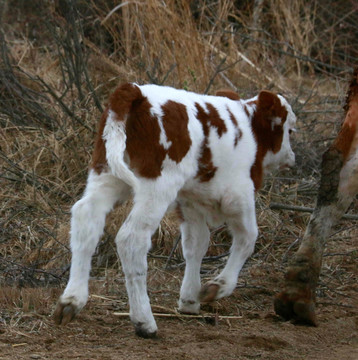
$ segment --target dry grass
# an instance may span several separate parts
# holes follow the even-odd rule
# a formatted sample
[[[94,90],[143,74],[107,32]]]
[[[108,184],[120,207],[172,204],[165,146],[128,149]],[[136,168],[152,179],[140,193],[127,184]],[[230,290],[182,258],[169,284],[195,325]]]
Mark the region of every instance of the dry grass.
[[[0,284],[16,285],[20,288],[3,287],[0,294],[0,305],[27,312],[39,306],[46,309],[52,301],[40,290],[25,289],[20,287],[64,284],[67,276],[70,257],[68,241],[70,208],[82,192],[91,155],[94,135],[101,108],[112,90],[122,81],[152,82],[200,92],[212,93],[219,88],[232,88],[247,98],[263,88],[281,92],[290,100],[298,117],[298,131],[294,146],[297,156],[297,168],[288,174],[273,174],[257,197],[257,212],[260,231],[256,252],[250,261],[253,270],[273,264],[280,270],[302,236],[308,219],[307,214],[269,210],[270,201],[313,207],[318,182],[321,153],[334,137],[342,119],[342,107],[350,70],[357,61],[357,15],[352,2],[330,1],[326,6],[317,1],[296,0],[289,2],[280,0],[255,2],[256,9],[249,2],[213,1],[128,1],[119,8],[117,2],[107,0],[79,2],[77,8],[71,8],[66,1],[52,2],[6,0],[0,6],[2,29],[0,33],[0,159],[1,164],[0,177]],[[112,239],[128,211],[130,204],[122,209],[116,209],[109,217],[104,236],[95,256],[93,274],[104,278],[119,265]],[[152,259],[155,277],[160,280],[163,270],[178,234],[177,223],[167,216],[153,239]],[[208,255],[215,257],[228,251],[230,242],[225,229],[213,229],[211,246]],[[353,258],[356,247],[353,240],[357,231],[355,223],[344,222],[348,256]],[[203,272],[210,276],[217,271],[225,259],[204,262]],[[183,264],[179,246],[171,256],[170,265],[180,272]],[[167,285],[177,289],[179,281],[175,274],[174,284]],[[350,281],[348,269],[342,283]],[[326,276],[333,276],[333,270],[327,269]],[[330,244],[343,236],[339,233]]]

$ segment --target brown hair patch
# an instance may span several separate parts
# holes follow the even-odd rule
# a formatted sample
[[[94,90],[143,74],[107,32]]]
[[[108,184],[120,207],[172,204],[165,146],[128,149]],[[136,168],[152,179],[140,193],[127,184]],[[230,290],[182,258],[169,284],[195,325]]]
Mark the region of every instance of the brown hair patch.
[[[205,117],[205,121],[211,126],[216,128],[219,137],[221,137],[224,133],[228,132],[224,121],[221,119],[217,110],[212,104],[206,102],[206,106],[208,110],[209,111],[208,116]]]
[[[212,154],[208,144],[208,139],[210,131],[210,126],[213,125],[218,131],[218,135],[222,136],[223,128],[220,124],[220,120],[225,127],[225,132],[227,131],[226,127],[222,119],[219,118],[217,110],[211,105],[211,109],[208,105],[209,113],[206,113],[202,107],[198,103],[194,103],[197,110],[197,117],[203,126],[204,138],[201,151],[201,155],[199,159],[199,163],[198,170],[196,177],[202,182],[207,182],[211,180],[215,175],[217,168],[212,161]],[[212,119],[210,115],[214,115]]]
[[[250,117],[250,113],[246,104],[243,106],[245,112],[248,117]]]
[[[171,145],[168,150],[168,155],[171,159],[177,163],[179,163],[187,153],[191,146],[192,142],[189,134],[188,125],[189,120],[187,112],[185,105],[170,100],[162,106],[163,114],[163,118],[162,118],[164,130],[165,130],[168,141],[170,141]]]
[[[217,131],[219,137],[221,137],[224,133],[228,132],[224,121],[221,119],[217,110],[212,104],[208,103],[205,104],[208,111],[207,113],[198,103],[194,103],[197,110],[197,117],[202,124],[203,125],[204,133],[207,137],[209,134],[209,129],[210,127],[214,127]]]
[[[352,145],[357,131],[357,124],[355,123],[347,124],[349,123],[344,122],[331,148],[335,148],[342,153],[344,162],[348,159],[349,155],[351,152]],[[356,121],[358,122],[358,115]]]
[[[355,151],[356,145],[354,142],[355,137],[358,130],[358,66],[354,71],[348,90],[346,99],[346,103],[344,107],[345,112],[345,116],[344,121],[339,132],[335,141],[332,147],[334,147],[342,153],[344,162],[347,160],[352,151]]]
[[[235,133],[234,146],[235,148],[237,146],[238,142],[242,136],[242,132],[240,128],[239,127],[237,119],[235,117],[231,111],[227,108],[229,114],[230,120],[231,120],[233,124],[235,129]]]
[[[139,87],[133,84],[129,83],[124,83],[117,88],[110,97],[109,101],[109,105],[110,109],[114,111],[117,116],[117,120],[125,120],[126,115],[130,112],[134,100],[138,99],[142,99],[144,98]]]
[[[106,168],[108,166],[106,158],[106,150],[104,142],[102,137],[108,114],[109,108],[108,110],[108,106],[104,111],[102,115],[100,120],[96,137],[95,144],[92,157],[92,161],[90,166],[97,174],[101,174]]]
[[[198,171],[195,178],[199,178],[200,182],[208,182],[214,177],[217,170],[217,167],[213,165],[212,158],[212,154],[210,149],[208,146],[207,141],[204,141],[200,158],[199,159],[199,164]]]
[[[216,92],[215,96],[225,97],[230,99],[231,100],[236,100],[234,101],[240,100],[240,96],[235,92],[231,90],[227,89],[221,89]]]
[[[147,98],[143,96],[139,99],[134,100],[126,123],[126,133],[127,137],[126,144],[126,148],[130,161],[130,166],[137,171],[139,175],[148,178],[155,178],[161,175],[162,164],[166,155],[166,150],[160,143],[160,128],[157,118],[151,115],[150,111],[151,105],[147,99]]]
[[[253,179],[255,186],[255,190],[257,190],[261,187],[263,178],[263,160],[267,152],[271,151],[276,154],[281,148],[283,137],[283,126],[287,116],[287,110],[281,103],[277,95],[267,91],[261,91],[256,102],[256,108],[251,121],[253,133],[255,137],[257,145],[257,150],[255,162],[251,169],[251,178]],[[281,124],[273,124],[272,121],[276,118],[281,118]]]

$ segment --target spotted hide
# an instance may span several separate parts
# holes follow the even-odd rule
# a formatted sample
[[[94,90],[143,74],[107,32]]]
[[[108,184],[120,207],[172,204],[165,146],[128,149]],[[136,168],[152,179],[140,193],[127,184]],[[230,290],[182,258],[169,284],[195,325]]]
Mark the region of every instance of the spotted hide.
[[[201,301],[208,302],[231,294],[235,287],[239,273],[244,263],[253,250],[257,235],[257,229],[254,204],[254,193],[261,185],[264,171],[293,165],[295,158],[290,145],[289,134],[294,126],[296,118],[290,106],[282,96],[265,91],[250,100],[242,100],[231,92],[224,91],[217,96],[201,95],[171,88],[148,85],[124,84],[117,88],[111,97],[107,108],[102,116],[84,196],[73,206],[71,224],[71,241],[72,259],[69,283],[59,301],[55,314],[56,323],[63,324],[69,322],[88,301],[88,282],[91,258],[103,230],[106,215],[116,203],[121,203],[133,196],[133,208],[116,236],[117,249],[125,276],[130,308],[130,317],[139,336],[146,337],[156,336],[157,328],[151,309],[146,286],[147,264],[146,256],[151,244],[151,237],[168,208],[176,208],[182,219],[181,229],[183,253],[186,261],[185,273],[180,292],[179,308],[181,312],[198,314]],[[209,225],[217,224],[227,222],[233,237],[231,254],[223,271],[214,279],[202,287],[200,280],[200,265],[209,243]]]

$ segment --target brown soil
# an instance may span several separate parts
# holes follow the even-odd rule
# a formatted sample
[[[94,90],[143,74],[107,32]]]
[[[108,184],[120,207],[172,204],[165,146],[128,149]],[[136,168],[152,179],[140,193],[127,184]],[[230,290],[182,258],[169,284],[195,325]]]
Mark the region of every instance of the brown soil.
[[[263,263],[251,259],[243,271],[237,288],[232,296],[210,305],[203,306],[202,314],[210,314],[210,318],[189,319],[178,316],[156,318],[159,329],[158,339],[145,340],[137,337],[127,316],[118,316],[113,313],[124,313],[128,311],[123,281],[117,278],[115,273],[107,273],[106,278],[91,280],[91,297],[87,305],[74,321],[65,327],[54,326],[51,316],[60,289],[17,289],[3,288],[1,296],[2,304],[0,335],[0,359],[182,359],[315,359],[319,360],[358,359],[357,257],[354,252],[347,255],[338,255],[326,258],[317,299],[318,327],[307,327],[283,321],[273,313],[272,297],[280,288],[282,280],[282,270],[277,263]],[[183,269],[162,270],[165,264],[151,259],[149,277],[150,295],[154,312],[170,314],[175,310]],[[232,315],[236,318],[225,318]]]

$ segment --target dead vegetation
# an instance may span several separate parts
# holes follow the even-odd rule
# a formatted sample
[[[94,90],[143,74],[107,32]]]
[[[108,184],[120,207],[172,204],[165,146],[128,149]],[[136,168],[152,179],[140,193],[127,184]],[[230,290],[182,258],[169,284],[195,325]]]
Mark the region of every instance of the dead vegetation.
[[[244,1],[137,1],[119,2],[107,0],[93,1],[50,0],[40,1],[5,0],[0,5],[0,183],[0,261],[1,307],[9,311],[2,321],[10,327],[18,313],[43,314],[41,308],[50,313],[59,286],[64,284],[68,275],[70,256],[68,240],[70,208],[82,192],[91,155],[96,125],[108,95],[119,83],[126,81],[163,84],[199,92],[213,93],[220,88],[231,88],[244,97],[250,97],[264,88],[283,93],[290,101],[298,118],[298,132],[293,146],[297,157],[297,167],[289,173],[273,174],[257,197],[257,212],[260,234],[255,252],[244,271],[238,287],[259,289],[272,296],[272,291],[265,283],[270,276],[274,284],[281,277],[286,261],[297,248],[308,220],[308,215],[290,210],[270,210],[270,203],[314,207],[322,152],[335,136],[342,119],[347,80],[358,59],[358,13],[354,2],[334,0],[325,2],[300,0]],[[328,246],[318,297],[318,303],[336,303],[340,306],[352,306],[357,290],[357,231],[356,220],[345,220],[332,236]],[[178,292],[183,260],[178,242],[178,228],[174,218],[167,216],[153,238],[153,248],[151,252],[151,291],[173,293],[167,307],[176,306],[172,300]],[[94,259],[92,275],[102,284],[95,287],[98,295],[117,296],[122,285],[112,272],[119,267],[113,239],[128,209],[116,209],[109,217],[104,235]],[[212,245],[203,264],[203,276],[212,276],[222,265],[230,246],[230,240],[225,227],[212,230]],[[228,301],[219,305],[223,314],[238,315]],[[254,312],[259,303],[249,299],[246,310]],[[55,288],[49,292],[31,287]],[[125,301],[115,309],[126,310]],[[350,211],[356,213],[356,201]]]

